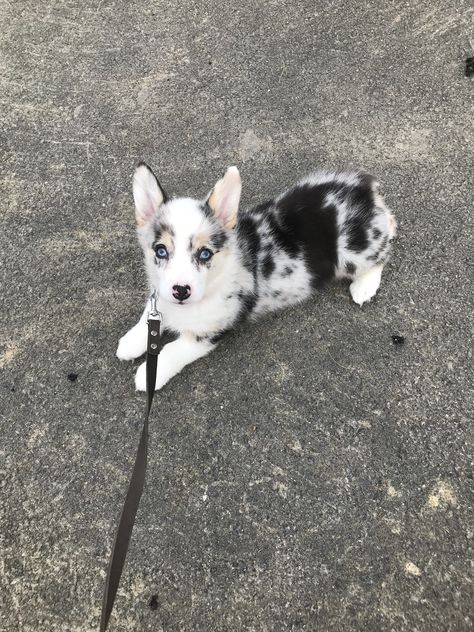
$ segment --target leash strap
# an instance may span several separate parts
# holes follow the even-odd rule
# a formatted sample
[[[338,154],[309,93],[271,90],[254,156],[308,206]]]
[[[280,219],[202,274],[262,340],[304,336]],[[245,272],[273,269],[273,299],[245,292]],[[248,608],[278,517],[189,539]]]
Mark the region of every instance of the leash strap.
[[[149,416],[155,390],[160,331],[161,316],[156,309],[155,295],[152,295],[152,309],[148,321],[148,337],[146,361],[146,389],[147,401],[142,432],[127,493],[120,517],[109,562],[104,591],[100,627],[100,632],[105,632],[114,603],[124,564],[135,520],[144,485],[147,464]]]

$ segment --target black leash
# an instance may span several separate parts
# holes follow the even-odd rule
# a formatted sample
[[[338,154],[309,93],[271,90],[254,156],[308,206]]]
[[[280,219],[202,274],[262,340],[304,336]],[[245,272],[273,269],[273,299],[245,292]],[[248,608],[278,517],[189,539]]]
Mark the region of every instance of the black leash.
[[[137,452],[134,466],[127,493],[120,517],[110,558],[105,585],[100,626],[100,632],[105,632],[114,603],[133,528],[136,515],[144,486],[147,463],[148,443],[149,415],[155,390],[160,331],[161,315],[156,308],[156,297],[154,292],[151,298],[151,311],[148,318],[148,337],[146,361],[146,388],[147,402],[142,432]]]

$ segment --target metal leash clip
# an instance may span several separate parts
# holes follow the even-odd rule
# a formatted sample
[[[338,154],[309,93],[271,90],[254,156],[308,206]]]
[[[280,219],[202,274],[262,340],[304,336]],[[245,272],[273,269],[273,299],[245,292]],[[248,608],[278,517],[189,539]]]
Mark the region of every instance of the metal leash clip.
[[[148,314],[147,323],[149,320],[151,316],[154,320],[162,321],[162,316],[161,312],[158,311],[157,306],[157,293],[156,289],[154,289],[150,297],[151,310]]]
[[[159,348],[158,341],[159,343],[160,326],[162,319],[162,315],[157,308],[157,293],[154,288],[150,298],[151,310],[148,315],[147,321],[148,327],[148,336],[147,351],[149,354],[156,355],[159,353]]]

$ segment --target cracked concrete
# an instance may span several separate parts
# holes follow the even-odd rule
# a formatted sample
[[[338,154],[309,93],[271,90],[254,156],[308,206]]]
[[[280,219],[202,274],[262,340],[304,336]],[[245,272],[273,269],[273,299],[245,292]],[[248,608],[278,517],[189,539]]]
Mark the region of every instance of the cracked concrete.
[[[114,355],[118,338],[139,316],[145,285],[133,225],[131,176],[135,162],[147,159],[169,191],[203,196],[228,164],[238,164],[242,172],[244,205],[264,200],[316,167],[362,166],[376,174],[399,222],[399,234],[376,301],[360,309],[351,302],[346,285],[337,284],[309,303],[238,329],[209,357],[189,367],[158,395],[153,414],[147,484],[111,623],[110,631],[341,630],[423,632],[472,630],[472,248],[473,80],[463,77],[464,55],[472,54],[474,10],[469,0],[289,2],[115,2],[111,0],[58,3],[2,0],[1,4],[1,253],[2,291],[0,344],[1,502],[0,629],[7,631],[97,630],[106,561],[137,444],[144,400],[133,391],[133,365],[119,363]],[[393,345],[393,334],[405,336],[405,345]]]

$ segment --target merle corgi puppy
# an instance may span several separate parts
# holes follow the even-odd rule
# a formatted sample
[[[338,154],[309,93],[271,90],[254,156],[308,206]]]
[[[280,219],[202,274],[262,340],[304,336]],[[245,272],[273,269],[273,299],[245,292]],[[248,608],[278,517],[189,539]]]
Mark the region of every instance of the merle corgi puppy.
[[[274,310],[303,301],[333,278],[351,279],[349,289],[353,300],[359,305],[371,299],[379,288],[382,272],[396,228],[395,219],[378,192],[378,185],[373,177],[363,172],[317,172],[302,179],[292,188],[275,198],[248,210],[239,210],[241,180],[237,167],[230,167],[204,200],[182,197],[168,197],[150,168],[142,162],[135,171],[133,185],[138,238],[143,250],[150,290],[155,290],[158,297],[157,305],[163,319],[163,328],[177,334],[177,339],[163,346],[158,362],[156,389],[160,389],[187,365],[212,351],[226,332],[247,316],[253,318]],[[138,323],[120,339],[116,356],[124,361],[138,358],[146,351],[148,304]],[[135,382],[137,390],[146,390],[146,373],[144,362],[137,370]]]

